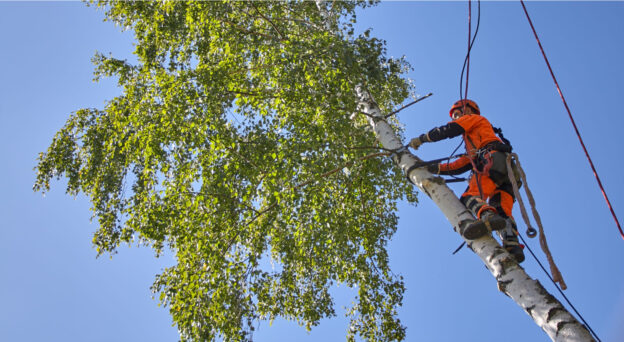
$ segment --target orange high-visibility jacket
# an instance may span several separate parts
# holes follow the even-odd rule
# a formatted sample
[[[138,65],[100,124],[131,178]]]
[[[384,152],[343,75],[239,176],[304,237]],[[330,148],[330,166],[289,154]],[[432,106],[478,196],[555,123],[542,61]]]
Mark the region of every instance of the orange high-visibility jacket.
[[[472,168],[471,159],[475,159],[477,151],[494,142],[502,143],[495,133],[493,128],[489,121],[483,116],[476,114],[464,115],[450,122],[446,125],[435,128],[429,131],[426,135],[427,140],[433,142],[462,135],[465,143],[467,156],[463,156],[455,161],[450,163],[440,163],[439,168],[440,174],[457,174],[465,172]]]

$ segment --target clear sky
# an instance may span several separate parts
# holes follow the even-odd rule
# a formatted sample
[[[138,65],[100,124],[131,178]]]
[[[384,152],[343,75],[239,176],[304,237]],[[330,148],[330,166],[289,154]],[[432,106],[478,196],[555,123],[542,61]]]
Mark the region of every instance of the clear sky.
[[[120,92],[111,80],[93,84],[91,57],[97,51],[132,60],[132,35],[102,21],[102,13],[79,2],[0,2],[0,120],[0,149],[4,166],[0,167],[0,295],[0,341],[176,341],[178,335],[166,309],[158,307],[149,290],[157,272],[174,262],[169,255],[156,259],[150,249],[122,246],[116,256],[96,258],[90,242],[97,223],[91,223],[87,198],[64,195],[64,179],[52,184],[52,190],[45,197],[32,191],[37,153],[44,151],[71,112],[84,107],[99,107]],[[624,243],[618,233],[547,70],[519,2],[482,2],[481,28],[472,54],[469,96],[478,102],[484,115],[503,130],[518,152],[537,202],[552,253],[569,287],[566,293],[603,341],[624,341]],[[462,242],[438,208],[423,194],[418,207],[399,205],[400,226],[389,247],[394,273],[404,275],[407,289],[399,317],[407,327],[407,341],[546,341],[549,337],[511,300],[497,290],[495,281],[476,256],[465,248],[454,256],[450,253]],[[624,2],[530,2],[526,4],[617,214],[624,220],[624,193],[622,145],[624,74]],[[359,14],[360,27],[372,27],[374,35],[387,40],[389,55],[405,56],[415,69],[411,74],[420,95],[432,92],[436,95],[398,114],[410,138],[448,121],[448,108],[459,96],[459,77],[467,43],[467,2],[387,2]],[[343,341],[348,324],[340,308],[350,302],[350,290],[342,287],[335,289],[338,317],[324,321],[310,333],[288,321],[262,322],[254,337],[254,341]],[[448,156],[458,140],[425,145],[416,153],[425,160]],[[557,297],[561,298],[529,255],[522,266]],[[528,242],[541,260],[545,260],[536,238]],[[451,186],[459,195],[465,185]],[[518,208],[513,213],[521,221]]]

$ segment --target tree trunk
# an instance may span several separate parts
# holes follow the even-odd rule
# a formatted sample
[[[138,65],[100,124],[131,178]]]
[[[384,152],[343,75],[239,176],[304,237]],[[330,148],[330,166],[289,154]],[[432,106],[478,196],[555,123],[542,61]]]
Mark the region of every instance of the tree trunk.
[[[548,335],[554,341],[594,341],[588,330],[554,297],[536,280],[529,277],[524,270],[507,251],[503,249],[491,235],[475,240],[466,240],[468,247],[478,255],[495,278],[498,284],[498,289],[515,301]],[[451,189],[447,187],[443,179],[433,175],[423,168],[419,168],[411,171],[407,177],[434,201],[458,233],[462,224],[475,219],[472,215],[459,200]],[[394,161],[406,172],[414,163],[422,161],[402,147],[404,146],[391,127],[384,118],[380,110],[366,90],[358,88],[358,97],[360,110],[368,115],[369,121],[378,140],[385,149],[399,150],[393,156]]]

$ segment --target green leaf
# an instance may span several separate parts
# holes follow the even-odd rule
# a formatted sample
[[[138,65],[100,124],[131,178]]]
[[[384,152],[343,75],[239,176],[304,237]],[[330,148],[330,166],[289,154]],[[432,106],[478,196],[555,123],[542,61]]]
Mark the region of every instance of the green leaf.
[[[114,254],[121,243],[136,243],[153,248],[157,256],[167,248],[175,255],[176,263],[157,276],[151,289],[169,309],[183,341],[250,340],[255,320],[285,317],[311,329],[322,320],[336,315],[329,289],[338,281],[359,290],[349,313],[352,328],[348,334],[372,341],[402,340],[406,335],[396,313],[403,300],[403,281],[390,271],[386,247],[397,228],[396,202],[403,199],[416,203],[415,192],[389,158],[361,158],[379,151],[365,117],[349,118],[356,111],[355,86],[364,83],[382,108],[392,108],[406,99],[410,88],[400,73],[409,66],[403,61],[385,57],[385,45],[368,31],[358,38],[349,33],[357,8],[367,6],[366,2],[332,2],[332,10],[342,15],[329,17],[329,31],[314,2],[117,2],[99,1],[94,3],[105,10],[107,19],[135,31],[137,64],[102,55],[94,56],[95,77],[117,77],[121,93],[100,109],[82,109],[73,113],[38,160],[35,190],[48,191],[51,178],[66,177],[68,194],[87,194],[99,226],[92,241],[98,253]],[[349,172],[330,172],[348,167]]]

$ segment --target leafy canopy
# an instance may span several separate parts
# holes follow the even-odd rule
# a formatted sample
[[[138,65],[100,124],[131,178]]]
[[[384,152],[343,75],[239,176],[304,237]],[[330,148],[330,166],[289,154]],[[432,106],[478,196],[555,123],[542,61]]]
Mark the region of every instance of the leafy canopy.
[[[346,337],[351,341],[358,335],[367,340],[402,340],[405,330],[396,315],[405,288],[401,278],[390,271],[386,246],[397,227],[396,202],[403,198],[415,203],[415,193],[389,158],[370,157],[381,150],[363,115],[349,118],[357,109],[355,86],[364,85],[387,112],[407,98],[410,86],[400,77],[407,67],[405,61],[386,58],[383,40],[354,34],[355,8],[369,6],[364,2],[333,2],[323,5],[330,15],[324,18],[314,2],[104,2],[92,3],[106,11],[106,19],[135,32],[137,64],[96,53],[94,58],[96,79],[114,76],[123,92],[100,109],[81,109],[72,114],[44,154],[40,153],[35,191],[48,191],[51,178],[68,178],[67,193],[89,195],[99,226],[92,240],[99,254],[114,253],[121,243],[136,243],[152,247],[158,255],[166,248],[174,253],[178,263],[157,276],[152,289],[168,307],[183,341],[226,340],[249,340],[256,321],[280,316],[295,320],[309,329],[335,313],[330,288],[338,282],[357,289],[357,295],[348,313],[352,321]]]

